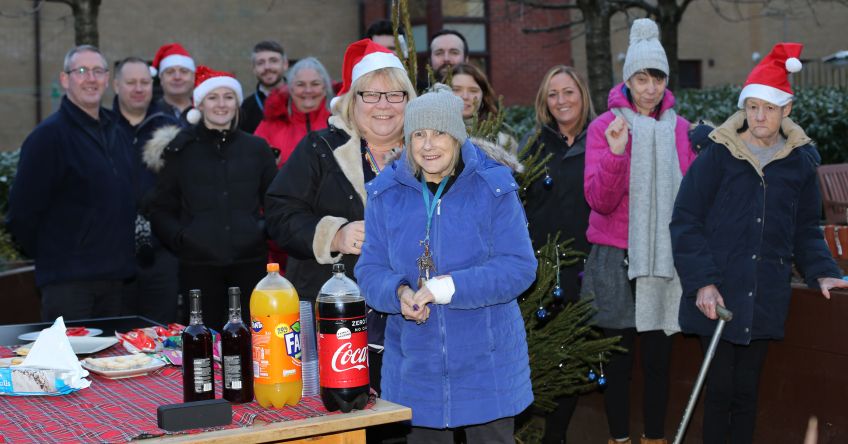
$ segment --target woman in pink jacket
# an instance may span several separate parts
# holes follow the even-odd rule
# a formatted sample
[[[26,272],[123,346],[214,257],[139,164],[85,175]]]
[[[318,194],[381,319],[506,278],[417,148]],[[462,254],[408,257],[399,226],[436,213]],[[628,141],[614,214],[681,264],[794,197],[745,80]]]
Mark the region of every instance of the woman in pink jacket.
[[[593,297],[597,311],[593,322],[608,336],[621,336],[621,344],[628,352],[614,354],[602,370],[606,385],[604,396],[611,443],[630,442],[629,419],[629,384],[633,358],[632,350],[636,339],[640,341],[641,359],[645,377],[643,413],[644,428],[641,443],[664,443],[671,335],[679,331],[677,316],[681,290],[672,259],[669,227],[672,207],[682,176],[695,157],[687,137],[688,122],[674,113],[674,97],[666,87],[669,69],[665,53],[659,42],[656,24],[647,18],[633,22],[623,73],[625,82],[614,87],[609,93],[608,110],[591,123],[588,129],[584,178],[584,192],[591,209],[587,239],[593,245],[585,267],[582,296]]]

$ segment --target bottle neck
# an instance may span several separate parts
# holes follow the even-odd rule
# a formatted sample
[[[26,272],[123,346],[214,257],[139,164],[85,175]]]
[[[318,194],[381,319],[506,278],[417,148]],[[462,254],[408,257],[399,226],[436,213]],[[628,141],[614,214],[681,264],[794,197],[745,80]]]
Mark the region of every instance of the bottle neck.
[[[203,325],[202,314],[202,308],[199,293],[192,293],[190,301],[190,325]]]

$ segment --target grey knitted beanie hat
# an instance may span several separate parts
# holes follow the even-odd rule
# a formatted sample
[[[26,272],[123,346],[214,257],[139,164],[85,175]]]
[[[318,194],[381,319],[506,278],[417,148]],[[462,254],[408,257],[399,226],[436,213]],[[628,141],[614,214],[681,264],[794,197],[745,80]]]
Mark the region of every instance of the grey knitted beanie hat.
[[[426,93],[410,101],[405,108],[404,129],[405,142],[409,146],[411,134],[417,130],[430,129],[441,131],[450,134],[462,145],[467,138],[466,127],[462,117],[463,105],[463,100],[454,95],[450,87],[441,83],[437,83]]]
[[[655,22],[646,18],[634,20],[630,32],[630,40],[623,68],[623,80],[628,80],[633,75],[641,70],[650,69],[657,69],[669,76],[669,68],[666,54],[659,40],[659,33],[658,28]]]

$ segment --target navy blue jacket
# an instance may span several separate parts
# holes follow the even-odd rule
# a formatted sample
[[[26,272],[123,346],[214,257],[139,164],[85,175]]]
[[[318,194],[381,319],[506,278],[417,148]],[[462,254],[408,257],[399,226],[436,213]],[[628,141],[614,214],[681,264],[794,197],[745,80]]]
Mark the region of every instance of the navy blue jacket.
[[[180,121],[172,114],[161,109],[158,102],[151,103],[143,120],[138,124],[134,126],[120,113],[119,98],[115,96],[112,109],[118,120],[120,127],[124,130],[131,141],[137,168],[137,182],[139,197],[142,198],[155,187],[157,174],[142,163],[143,146],[153,137],[153,133],[159,128],[170,125],[180,125]]]
[[[38,125],[23,143],[16,177],[10,193],[7,223],[16,240],[36,262],[36,284],[41,287],[47,284],[90,280],[130,278],[135,272],[134,237],[134,221],[137,214],[133,180],[134,159],[129,139],[118,126],[114,113],[101,107],[98,121],[94,119],[63,96],[60,109]]]
[[[738,344],[747,344],[753,339],[782,339],[791,293],[790,281],[793,260],[803,273],[809,286],[818,289],[817,278],[842,276],[827,248],[819,224],[821,201],[816,175],[820,157],[803,130],[786,117],[781,128],[787,139],[785,147],[762,169],[736,132],[745,122],[745,114],[741,110],[709,135],[712,142],[706,145],[682,181],[670,225],[675,263],[683,288],[679,317],[680,324],[684,332],[707,336],[713,333],[716,321],[706,318],[695,305],[698,289],[711,284],[716,285],[726,305],[735,315],[724,329],[723,339]]]

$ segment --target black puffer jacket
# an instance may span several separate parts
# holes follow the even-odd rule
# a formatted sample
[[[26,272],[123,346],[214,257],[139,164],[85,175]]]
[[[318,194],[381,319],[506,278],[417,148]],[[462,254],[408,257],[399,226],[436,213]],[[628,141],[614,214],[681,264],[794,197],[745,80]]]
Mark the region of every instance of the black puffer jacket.
[[[314,301],[323,283],[332,276],[332,264],[340,260],[345,266],[348,276],[352,276],[358,256],[334,254],[330,252],[330,245],[335,235],[344,224],[364,219],[365,192],[360,139],[352,134],[338,117],[333,116],[327,129],[311,132],[297,145],[291,156],[278,173],[268,190],[265,203],[269,234],[274,241],[290,255],[286,275],[298,292],[300,299]]]
[[[525,209],[529,223],[529,229],[534,248],[539,249],[547,243],[547,235],[553,236],[560,232],[560,242],[574,238],[571,248],[588,254],[590,247],[586,237],[590,208],[584,196],[584,176],[586,132],[582,132],[576,137],[573,145],[569,147],[566,141],[559,132],[547,126],[543,126],[540,134],[530,152],[534,153],[541,148],[543,152],[540,158],[551,155],[547,163],[547,173],[550,177],[549,185],[546,185],[544,176],[533,183],[527,188]],[[583,260],[579,260],[576,264],[564,268],[560,275],[561,284],[566,300],[579,300],[581,280],[579,274],[583,269]]]
[[[159,130],[145,147],[145,161],[151,168],[160,169],[157,183],[147,208],[154,233],[167,246],[174,251],[184,263],[221,266],[242,262],[261,260],[267,256],[266,238],[262,213],[262,199],[276,172],[274,155],[265,141],[240,130],[230,131],[209,130],[202,124],[178,131],[174,137],[174,126]]]

